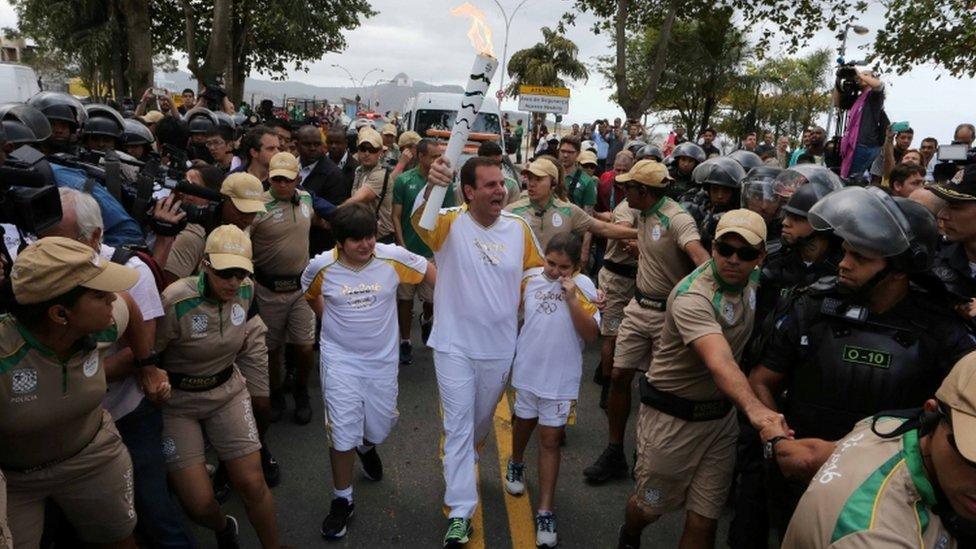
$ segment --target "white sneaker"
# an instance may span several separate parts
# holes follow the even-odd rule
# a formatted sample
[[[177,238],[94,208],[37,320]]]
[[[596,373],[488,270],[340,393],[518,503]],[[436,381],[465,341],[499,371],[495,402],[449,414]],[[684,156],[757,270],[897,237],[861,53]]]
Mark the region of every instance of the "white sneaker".
[[[509,459],[506,472],[505,481],[505,488],[508,493],[514,496],[519,496],[525,493],[524,472],[525,463],[517,464]]]
[[[552,548],[556,547],[558,542],[555,517],[552,513],[536,514],[536,547]]]

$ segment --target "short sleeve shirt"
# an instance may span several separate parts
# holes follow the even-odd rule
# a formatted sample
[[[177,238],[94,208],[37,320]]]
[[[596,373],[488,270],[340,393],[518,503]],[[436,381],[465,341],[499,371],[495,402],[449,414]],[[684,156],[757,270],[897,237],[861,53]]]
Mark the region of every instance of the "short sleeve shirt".
[[[570,232],[580,235],[588,230],[593,223],[593,219],[580,208],[574,204],[551,197],[545,208],[540,209],[526,197],[506,206],[505,210],[521,217],[531,228],[543,250],[550,240],[558,234]]]
[[[684,249],[691,241],[701,240],[693,217],[671,198],[663,196],[660,201],[646,211],[641,212],[638,227],[638,244],[640,252],[638,263],[637,284],[638,290],[647,296],[656,299],[664,300],[680,280],[693,270],[694,264]]]
[[[413,253],[427,258],[432,257],[433,253],[419,237],[413,227],[411,221],[412,210],[417,197],[426,188],[426,181],[420,173],[418,167],[399,174],[393,188],[393,203],[402,207],[400,219],[405,248]],[[452,207],[456,205],[456,193],[452,182],[451,187],[445,195],[442,207]]]
[[[569,195],[570,201],[581,208],[594,207],[597,202],[597,183],[596,179],[588,175],[579,168],[577,168],[577,172],[572,175],[566,175],[564,179],[567,192]],[[574,178],[577,180],[575,186],[573,183]]]
[[[381,164],[369,169],[361,165],[356,168],[352,189],[353,195],[363,186],[370,188],[377,197],[368,204],[374,212],[378,209],[378,236],[383,237],[393,233],[392,216],[393,191],[394,181],[387,177],[387,171]],[[383,203],[378,203],[381,196]],[[386,188],[384,194],[384,185]]]
[[[375,246],[374,257],[362,268],[353,268],[343,264],[336,249],[318,255],[311,262],[302,277],[302,286],[306,299],[314,299],[323,295],[325,303],[320,339],[321,354],[325,369],[363,377],[379,377],[396,376],[398,360],[398,340],[396,291],[399,284],[419,284],[427,271],[427,259],[398,246],[379,243]]]
[[[309,262],[309,237],[313,210],[311,194],[302,190],[296,190],[296,199],[291,201],[278,199],[269,191],[264,193],[265,212],[259,213],[252,226],[250,235],[253,249],[253,261],[256,270],[264,274],[276,276],[298,276]]]
[[[206,233],[204,227],[198,224],[188,224],[176,237],[165,266],[165,270],[178,278],[184,278],[197,272],[198,267],[204,256]]]
[[[636,266],[638,262],[637,258],[632,257],[629,253],[625,252],[616,239],[610,239],[608,242],[605,255],[605,259],[619,264],[631,266]],[[626,223],[633,227],[638,227],[640,219],[640,211],[630,207],[626,199],[618,205],[613,212],[613,223]]]
[[[253,284],[249,279],[243,282],[236,296],[228,302],[221,302],[205,296],[206,273],[179,280],[167,287],[162,296],[165,314],[157,323],[155,349],[162,354],[162,368],[169,372],[195,376],[208,376],[216,374],[232,365],[245,340],[247,313],[253,299]]]
[[[112,307],[112,325],[92,335],[64,363],[11,315],[4,315],[0,321],[0,441],[0,465],[13,468],[24,469],[67,458],[79,452],[96,436],[102,423],[103,411],[101,403],[106,391],[106,380],[103,364],[104,351],[118,340],[128,325],[128,309],[123,299],[117,297]]]
[[[698,401],[718,400],[724,398],[705,363],[691,346],[693,341],[710,334],[721,334],[727,341],[737,362],[739,361],[753,328],[759,275],[759,270],[754,271],[744,288],[729,287],[719,278],[713,261],[707,261],[678,283],[668,298],[664,326],[661,333],[659,351],[654,355],[646,377],[656,389],[688,399]]]
[[[816,474],[797,506],[784,538],[783,547],[844,549],[903,548],[916,547],[952,549],[958,547],[933,509],[937,502],[935,491],[926,472],[916,430],[910,430],[898,437],[882,438],[872,432],[872,417],[857,424],[851,433],[839,442],[834,452]],[[878,432],[889,433],[905,420],[884,417],[875,425]]]

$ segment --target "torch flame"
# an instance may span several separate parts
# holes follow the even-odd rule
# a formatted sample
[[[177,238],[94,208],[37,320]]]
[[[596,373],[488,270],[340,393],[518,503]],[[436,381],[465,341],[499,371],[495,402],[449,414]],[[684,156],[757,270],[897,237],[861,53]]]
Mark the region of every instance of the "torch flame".
[[[455,16],[470,17],[472,21],[469,29],[467,35],[473,47],[481,54],[485,54],[494,57],[492,41],[492,33],[490,28],[485,21],[485,16],[482,11],[467,1],[466,3],[452,10],[451,14]]]

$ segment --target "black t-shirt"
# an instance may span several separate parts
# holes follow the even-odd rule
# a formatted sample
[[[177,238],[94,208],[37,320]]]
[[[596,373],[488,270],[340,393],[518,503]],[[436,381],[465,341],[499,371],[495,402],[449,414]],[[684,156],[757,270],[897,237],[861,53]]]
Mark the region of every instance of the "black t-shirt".
[[[707,145],[702,145],[702,148],[706,154],[706,159],[714,155],[721,155],[721,151],[716,147],[712,143]]]
[[[885,96],[883,87],[876,91],[872,91],[866,100],[862,110],[860,126],[858,137],[857,144],[870,147],[881,146],[883,142],[885,131],[882,127],[883,109]]]

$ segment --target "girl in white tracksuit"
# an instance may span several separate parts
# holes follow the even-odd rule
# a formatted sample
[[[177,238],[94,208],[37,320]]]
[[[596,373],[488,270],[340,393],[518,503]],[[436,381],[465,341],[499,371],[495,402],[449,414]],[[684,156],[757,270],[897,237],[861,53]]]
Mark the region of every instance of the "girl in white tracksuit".
[[[555,236],[546,246],[544,268],[528,269],[522,283],[524,322],[517,341],[512,384],[516,391],[513,431],[513,454],[508,464],[506,475],[506,490],[513,495],[524,494],[524,450],[535,427],[539,424],[539,505],[536,517],[537,545],[541,547],[554,547],[557,541],[553,503],[556,479],[560,461],[560,443],[566,423],[571,415],[578,397],[582,367],[582,351],[587,341],[595,341],[599,334],[599,313],[595,304],[596,290],[592,281],[579,272],[581,251],[580,239],[571,233]]]

